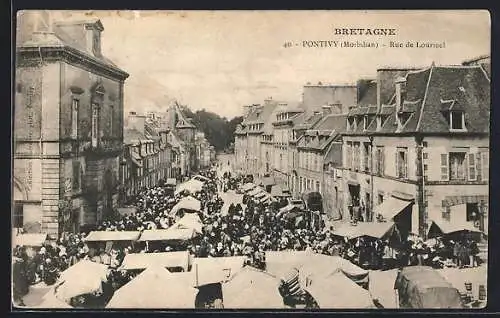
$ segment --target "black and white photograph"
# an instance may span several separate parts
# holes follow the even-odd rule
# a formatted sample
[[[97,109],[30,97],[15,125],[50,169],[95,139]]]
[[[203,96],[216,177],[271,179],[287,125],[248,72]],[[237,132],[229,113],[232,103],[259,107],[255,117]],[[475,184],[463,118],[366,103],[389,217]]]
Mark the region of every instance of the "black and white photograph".
[[[13,65],[11,200],[11,307],[20,310],[143,310],[293,310],[471,309],[487,307],[490,150],[491,34],[490,12],[483,10],[302,10],[297,11],[21,10],[16,13]]]

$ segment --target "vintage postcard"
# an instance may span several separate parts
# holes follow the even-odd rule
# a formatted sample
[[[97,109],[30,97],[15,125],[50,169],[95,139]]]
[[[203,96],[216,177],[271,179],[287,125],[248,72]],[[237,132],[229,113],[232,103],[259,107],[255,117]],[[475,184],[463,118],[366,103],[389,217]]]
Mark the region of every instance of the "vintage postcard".
[[[202,309],[376,309],[485,308],[487,301],[491,60],[490,53],[490,13],[484,10],[358,11],[72,11],[26,10],[17,13],[13,116],[12,241],[12,306],[18,309]]]

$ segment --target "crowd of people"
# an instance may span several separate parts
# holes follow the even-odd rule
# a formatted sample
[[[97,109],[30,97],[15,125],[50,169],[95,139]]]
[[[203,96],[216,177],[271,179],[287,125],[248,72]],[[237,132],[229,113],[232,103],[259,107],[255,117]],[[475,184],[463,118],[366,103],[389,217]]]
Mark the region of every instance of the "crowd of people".
[[[96,229],[102,231],[141,231],[149,229],[166,229],[173,225],[179,217],[170,213],[173,206],[185,195],[191,195],[201,202],[201,209],[198,213],[203,225],[201,234],[185,245],[177,246],[168,245],[152,249],[140,244],[115,244],[111,247],[90,248],[85,240],[86,233],[76,233],[64,235],[56,242],[48,243],[33,255],[23,246],[16,247],[14,254],[17,259],[15,275],[22,278],[16,288],[15,293],[18,299],[27,292],[26,286],[42,281],[49,285],[54,284],[60,273],[80,260],[86,259],[108,265],[111,269],[110,279],[115,290],[131,279],[130,273],[117,270],[127,253],[159,252],[186,249],[195,257],[247,256],[247,263],[259,268],[265,268],[265,252],[286,250],[309,251],[330,255],[341,256],[365,268],[385,268],[417,264],[431,265],[446,247],[441,240],[434,246],[428,246],[420,241],[407,241],[405,248],[397,250],[390,247],[388,242],[377,239],[361,238],[350,240],[335,235],[331,229],[322,228],[319,231],[311,227],[310,214],[305,211],[294,215],[280,212],[281,204],[271,201],[263,202],[250,198],[244,203],[231,203],[228,209],[223,209],[224,203],[218,192],[234,189],[243,183],[241,178],[234,177],[227,173],[218,179],[215,170],[208,170],[200,173],[209,179],[200,192],[175,194],[164,187],[157,187],[144,190],[129,203],[137,208],[135,213],[122,216],[117,214],[114,219],[104,221]],[[456,241],[450,251],[450,258],[456,260],[458,266],[478,264],[474,258],[468,256],[478,252],[472,241],[461,245]]]

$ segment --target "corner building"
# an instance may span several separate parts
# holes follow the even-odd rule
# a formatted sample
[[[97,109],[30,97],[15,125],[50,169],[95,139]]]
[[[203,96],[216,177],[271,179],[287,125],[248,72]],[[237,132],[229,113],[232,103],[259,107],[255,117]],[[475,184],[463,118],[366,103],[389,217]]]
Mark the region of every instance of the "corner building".
[[[119,192],[119,167],[123,146],[123,97],[124,81],[129,76],[101,53],[101,35],[104,29],[98,19],[70,22],[54,23],[52,15],[39,11],[24,11],[19,14],[18,41],[16,48],[15,101],[14,110],[14,161],[13,184],[14,213],[13,226],[18,228],[35,223],[41,225],[41,231],[55,238],[63,231],[78,231],[82,227],[92,227],[116,209]]]

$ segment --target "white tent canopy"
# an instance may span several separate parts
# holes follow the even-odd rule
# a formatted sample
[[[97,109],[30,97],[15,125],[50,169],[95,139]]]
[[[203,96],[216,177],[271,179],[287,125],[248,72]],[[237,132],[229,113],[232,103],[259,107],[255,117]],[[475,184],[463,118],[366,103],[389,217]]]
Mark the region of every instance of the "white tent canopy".
[[[200,218],[197,214],[191,213],[187,214],[186,214],[173,225],[172,225],[171,229],[192,229],[198,233],[202,233],[203,224]]]
[[[62,272],[59,279],[63,283],[58,288],[56,294],[60,299],[67,300],[73,297],[101,290],[102,286],[102,282],[107,282],[108,268],[106,265],[85,260],[84,259]]]
[[[401,212],[408,206],[413,202],[409,201],[402,200],[394,197],[390,197],[385,199],[382,203],[374,208],[374,215],[381,215],[387,220],[393,220],[394,216],[395,216]]]
[[[196,175],[192,178],[190,179],[193,180],[204,182],[207,182],[211,180],[209,178],[198,174],[199,175]]]
[[[92,231],[85,237],[84,241],[92,242],[96,242],[101,241],[99,242],[114,241],[136,241],[140,235],[140,231]]]
[[[456,232],[464,231],[480,233],[482,232],[477,228],[470,222],[454,222],[438,221],[432,220],[431,224],[428,230],[428,237],[430,238],[437,237],[444,234],[448,234]]]
[[[375,308],[372,298],[369,292],[352,281],[341,272],[338,272],[327,276],[322,279],[314,280],[310,281],[310,284],[304,286],[304,289],[314,298],[321,309],[358,309]]]
[[[277,309],[284,308],[283,299],[279,293],[278,288],[280,282],[277,278],[268,273],[247,266],[234,275],[230,280],[222,285],[224,308],[251,309]]]
[[[180,267],[187,271],[189,266],[189,251],[179,251],[177,252],[149,253],[139,253],[127,254],[122,262],[121,269],[126,270],[132,270],[143,269],[156,266],[157,267],[167,268],[171,268]]]
[[[368,272],[347,260],[337,256],[330,256],[312,252],[300,251],[270,251],[266,253],[266,271],[280,278],[285,277],[292,269],[296,268],[299,272],[300,281],[303,285],[309,279],[320,280],[327,276],[338,272],[342,272],[358,283],[367,282],[368,278]]]
[[[196,236],[196,231],[191,228],[175,228],[171,227],[167,229],[144,230],[138,240],[142,242],[149,241],[186,241],[191,239]]]
[[[132,280],[117,290],[105,308],[137,308],[160,309],[164,308],[179,309],[195,309],[195,302],[198,291],[181,280],[177,279],[176,275],[161,267],[154,266],[147,269]]]
[[[335,234],[335,235],[345,237],[349,239],[353,239],[358,237],[367,236],[377,238],[390,237],[394,232],[398,232],[394,222],[390,221],[386,222],[360,222],[355,225],[351,225],[347,223],[343,224],[332,232]]]
[[[204,184],[203,182],[198,180],[191,179],[179,185],[175,192],[176,195],[182,192],[183,191],[188,191],[191,193],[193,193],[198,192],[202,190]]]
[[[188,197],[183,197],[172,209],[169,214],[172,215],[176,215],[178,211],[182,209],[190,211],[195,211],[197,212],[201,210],[201,202],[197,199],[191,196],[186,196]]]
[[[198,280],[198,285],[202,285],[227,281],[236,273],[243,268],[246,257],[242,256],[237,256],[233,257],[225,257],[203,258],[194,258],[191,271],[194,271]]]
[[[45,309],[67,309],[74,308],[71,306],[66,302],[58,298],[55,293],[54,288],[51,288],[43,297],[42,301],[40,304],[36,306],[36,308]]]

